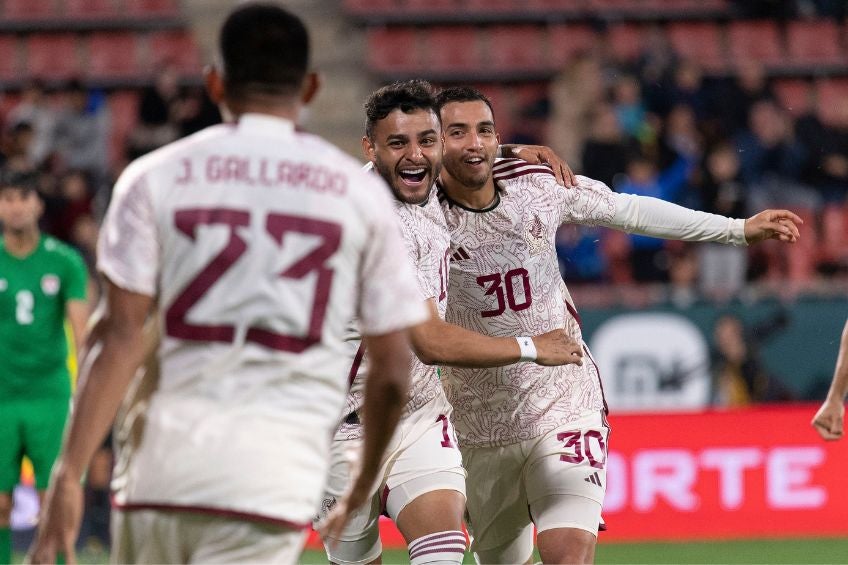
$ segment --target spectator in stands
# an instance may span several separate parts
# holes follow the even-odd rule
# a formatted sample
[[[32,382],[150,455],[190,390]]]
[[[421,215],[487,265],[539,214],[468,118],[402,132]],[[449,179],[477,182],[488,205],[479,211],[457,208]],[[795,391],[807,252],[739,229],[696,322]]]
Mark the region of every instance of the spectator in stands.
[[[638,74],[641,86],[643,100],[648,111],[660,115],[666,115],[670,107],[669,94],[669,84],[674,71],[678,63],[676,54],[661,26],[654,25],[644,34],[642,51],[637,64]]]
[[[846,126],[825,126],[815,113],[814,108],[810,108],[808,112],[798,118],[795,125],[796,138],[810,157],[806,163],[802,179],[816,189],[825,204],[840,204],[845,202],[848,197],[848,119],[845,120]],[[843,110],[848,117],[848,109]]]
[[[601,228],[590,226],[583,226],[570,224],[562,226],[557,230],[555,244],[561,275],[571,283],[596,282],[604,280],[608,265],[605,256],[601,253],[601,249],[599,244],[602,233]]]
[[[748,122],[748,128],[738,133],[735,137],[736,150],[742,154],[741,167],[741,179],[751,187],[749,201],[753,209],[777,205],[816,208],[821,200],[812,189],[801,185],[800,180],[805,163],[806,155],[804,149],[793,137],[790,119],[782,109],[771,100],[760,100],[752,106]]]
[[[729,136],[746,127],[751,109],[755,103],[764,100],[776,101],[777,97],[766,73],[765,67],[761,62],[754,60],[738,62],[734,76],[718,93],[713,105],[712,112],[721,121],[723,134]]]
[[[650,141],[653,137],[654,129],[649,121],[649,117],[641,97],[641,87],[635,77],[631,75],[626,75],[619,78],[613,88],[613,101],[615,112],[621,128],[627,135],[643,143]]]
[[[628,160],[626,180],[616,187],[619,192],[655,197],[670,202],[678,202],[686,188],[688,178],[697,162],[694,155],[682,156],[666,170],[658,171],[656,162],[646,154],[640,153]],[[664,240],[638,235],[631,235],[631,260],[633,276],[637,282],[666,282],[668,277],[668,260],[664,250]]]
[[[740,163],[738,155],[733,146],[726,142],[713,147],[707,154],[697,187],[701,210],[731,217],[745,217],[748,209],[746,198],[747,189],[740,177]],[[698,247],[700,270],[699,284],[701,292],[713,298],[725,300],[737,295],[745,283],[748,253],[745,248],[707,243]]]
[[[36,166],[40,166],[48,157],[54,148],[54,136],[57,123],[57,114],[50,105],[42,83],[34,80],[26,84],[22,89],[20,102],[10,111],[7,117],[7,123],[9,127],[14,127],[19,124],[26,123],[31,125],[33,130],[33,139],[28,148],[28,156],[31,163]]]
[[[668,90],[672,111],[676,105],[685,105],[692,109],[697,119],[702,120],[708,116],[710,105],[710,95],[704,83],[702,69],[696,62],[684,60],[674,69],[673,81]]]
[[[179,135],[183,137],[190,135],[207,127],[221,122],[221,116],[217,107],[210,99],[203,87],[188,86],[181,97],[181,107],[178,113]]]
[[[699,269],[696,247],[687,242],[668,242],[669,280],[667,299],[668,303],[679,309],[685,309],[691,307],[699,301],[700,297],[697,286]]]
[[[588,136],[583,146],[581,174],[599,180],[611,187],[615,187],[614,179],[626,170],[628,154],[636,150],[635,142],[625,137],[617,119],[614,109],[609,103],[599,102],[591,113],[591,123]]]
[[[154,85],[147,88],[143,91],[139,108],[138,123],[130,137],[129,158],[133,159],[177,139],[180,133],[177,115],[180,102],[179,73],[177,67],[172,64],[166,64],[156,73]]]
[[[56,148],[62,168],[85,171],[91,178],[96,192],[104,188],[108,178],[108,145],[110,129],[110,122],[105,95],[100,91],[88,91],[81,82],[74,80],[69,85],[65,93],[66,105],[60,116],[56,130]]]
[[[72,231],[75,224],[81,217],[92,215],[92,191],[87,177],[83,171],[75,170],[68,173],[59,180],[57,193],[58,202],[54,204],[57,215],[50,219],[52,234],[66,242],[72,242]]]
[[[775,402],[792,400],[793,394],[782,382],[771,374],[762,362],[760,350],[762,344],[785,328],[788,323],[786,311],[780,310],[775,315],[751,328],[746,328],[737,316],[730,314],[720,316],[714,326],[714,349],[712,359],[712,366],[714,382],[713,391],[713,404],[722,407],[738,407],[763,402]]]
[[[3,165],[6,170],[17,172],[31,171],[36,167],[30,156],[35,135],[33,126],[27,122],[19,122],[12,127],[5,139],[3,150]]]

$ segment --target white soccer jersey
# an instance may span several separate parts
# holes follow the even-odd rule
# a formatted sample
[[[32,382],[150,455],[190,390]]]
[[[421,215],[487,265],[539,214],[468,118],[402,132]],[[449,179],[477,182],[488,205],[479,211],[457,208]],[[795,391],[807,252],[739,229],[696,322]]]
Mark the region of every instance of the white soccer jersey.
[[[423,205],[407,204],[395,200],[395,206],[400,223],[401,231],[408,255],[416,271],[418,297],[420,301],[435,300],[440,318],[444,319],[447,302],[447,285],[449,264],[450,240],[444,215],[439,203],[436,191],[432,190],[427,201]],[[361,417],[367,367],[367,357],[358,335],[354,329],[350,339],[357,349],[352,367],[348,373],[351,383],[351,389],[346,400],[345,414],[350,415],[340,426],[336,439],[354,439],[362,437]],[[445,398],[436,367],[425,365],[416,356],[412,362],[410,396],[403,414],[407,415],[435,399]],[[444,410],[449,410],[448,403],[443,401]]]
[[[146,412],[142,441],[123,463],[113,483],[119,508],[176,508],[303,525],[308,524],[320,500],[328,464],[329,442],[343,406],[349,360],[343,340],[346,324],[356,315],[365,334],[384,334],[426,320],[384,182],[361,171],[355,161],[321,139],[296,132],[291,121],[249,113],[233,125],[214,126],[133,162],[118,181],[99,241],[99,269],[120,288],[156,297],[161,314],[160,381]]]
[[[642,234],[691,240],[744,243],[743,221],[692,211],[654,199],[614,193],[603,183],[580,176],[577,190],[559,187],[550,169],[514,159],[498,160],[493,171],[499,197],[492,207],[475,212],[453,202],[440,189],[440,198],[451,236],[452,256],[446,321],[491,336],[535,335],[563,327],[569,335],[582,342],[579,317],[558,268],[554,239],[558,226],[566,222],[613,227]],[[597,366],[586,348],[583,366],[544,367],[527,362],[489,369],[445,368],[443,383],[454,412],[454,421],[461,448],[508,445],[536,437],[606,408]]]

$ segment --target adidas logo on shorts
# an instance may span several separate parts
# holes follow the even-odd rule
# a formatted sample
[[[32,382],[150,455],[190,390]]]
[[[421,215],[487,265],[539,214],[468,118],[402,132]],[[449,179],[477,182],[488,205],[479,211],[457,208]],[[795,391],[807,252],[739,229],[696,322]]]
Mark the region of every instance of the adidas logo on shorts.
[[[597,472],[594,472],[594,473],[590,475],[587,478],[583,479],[587,482],[589,482],[598,486],[603,486],[601,481]]]

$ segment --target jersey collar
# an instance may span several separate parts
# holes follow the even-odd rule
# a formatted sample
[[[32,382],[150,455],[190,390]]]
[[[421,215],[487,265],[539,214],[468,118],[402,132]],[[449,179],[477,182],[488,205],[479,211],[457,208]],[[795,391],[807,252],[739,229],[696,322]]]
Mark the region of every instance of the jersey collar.
[[[295,130],[294,123],[290,120],[266,114],[254,113],[247,113],[240,116],[238,120],[238,129],[244,131],[249,131],[255,133],[262,133],[280,135],[292,135]]]

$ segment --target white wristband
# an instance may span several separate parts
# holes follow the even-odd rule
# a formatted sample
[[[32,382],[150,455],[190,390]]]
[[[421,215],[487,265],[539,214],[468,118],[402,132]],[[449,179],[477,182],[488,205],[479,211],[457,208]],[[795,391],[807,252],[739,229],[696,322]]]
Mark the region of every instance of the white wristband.
[[[537,358],[537,351],[534,343],[532,337],[515,337],[519,345],[521,355],[519,361],[535,361]]]

